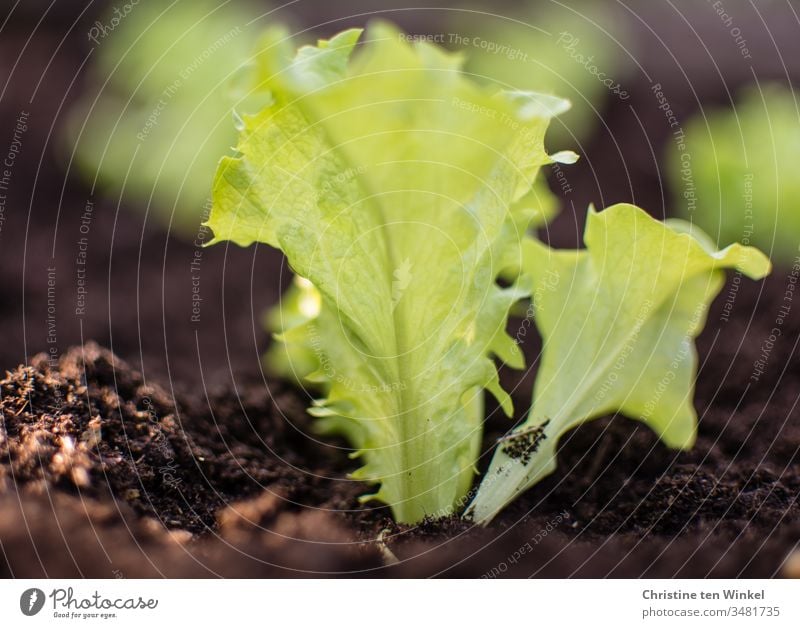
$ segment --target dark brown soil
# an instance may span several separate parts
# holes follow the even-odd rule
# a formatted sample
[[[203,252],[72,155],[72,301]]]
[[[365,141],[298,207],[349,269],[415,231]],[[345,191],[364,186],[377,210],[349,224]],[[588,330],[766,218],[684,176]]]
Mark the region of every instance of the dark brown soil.
[[[375,564],[376,550],[358,545],[346,530],[347,510],[363,487],[343,478],[345,457],[331,455],[331,450],[298,437],[308,420],[295,394],[280,390],[238,399],[232,395],[212,395],[206,404],[197,404],[189,419],[160,387],[144,385],[140,374],[112,354],[91,343],[66,353],[53,370],[43,354],[11,373],[0,383],[0,487],[0,534],[8,563],[3,570],[14,575],[63,573],[108,576],[118,569],[128,576],[155,574],[243,573],[276,574],[281,570],[324,571],[355,570]],[[14,560],[60,529],[64,552],[39,552],[41,564]],[[233,549],[252,555],[251,562],[271,564],[242,566],[230,557]],[[143,561],[142,550],[153,542],[167,554]],[[196,552],[209,557],[200,564],[179,555]],[[306,551],[309,544],[324,544],[330,551]],[[84,555],[87,541],[98,550]],[[293,425],[283,417],[298,417],[300,425]],[[105,552],[114,558],[95,560]]]
[[[698,445],[686,454],[669,451],[645,427],[617,416],[576,429],[562,440],[558,472],[510,506],[488,529],[477,529],[454,518],[409,528],[393,524],[386,509],[357,503],[366,488],[346,478],[353,465],[342,442],[318,441],[306,414],[307,394],[261,376],[260,357],[269,341],[260,321],[261,312],[276,300],[287,273],[278,254],[263,247],[215,247],[203,250],[201,322],[191,323],[193,239],[167,232],[139,203],[103,196],[66,169],[56,132],[71,102],[87,85],[83,62],[88,49],[84,36],[98,8],[60,1],[40,20],[49,3],[26,3],[0,35],[0,83],[12,86],[0,95],[0,145],[5,149],[20,111],[31,117],[13,173],[0,231],[0,327],[0,373],[10,368],[0,385],[0,574],[11,576],[284,576],[318,574],[384,576],[769,576],[781,574],[784,560],[800,542],[800,352],[800,309],[794,304],[757,382],[751,377],[782,304],[788,269],[779,267],[764,283],[742,282],[737,292],[726,286],[700,339],[696,406],[701,417]],[[663,3],[641,3],[643,47],[637,60],[650,79],[662,83],[681,122],[702,105],[725,103],[744,81],[787,78],[784,61],[800,54],[796,25],[776,8],[742,19],[755,57],[751,68],[743,63],[714,15],[689,20],[699,37]],[[587,202],[637,201],[659,217],[671,212],[657,159],[670,143],[670,130],[642,74],[626,79],[630,102],[608,101],[595,137],[579,150],[583,159],[567,171],[572,191],[564,197],[564,212],[544,236],[560,247],[577,245]],[[75,257],[80,217],[88,200],[95,202],[89,237],[87,313],[75,315]],[[503,371],[504,384],[512,390],[518,417],[527,411],[539,346],[533,339],[524,347],[533,368],[522,374]],[[403,12],[387,16],[418,32],[435,31],[441,12]],[[294,6],[308,23],[335,18],[345,4],[300,2]],[[496,439],[508,430],[509,422],[493,410],[488,417],[483,468]],[[48,268],[55,268],[55,340],[48,335]],[[353,19],[327,24],[325,34],[354,23]],[[730,318],[722,316],[722,303],[734,297]],[[794,63],[789,76],[800,81],[800,66]],[[34,355],[52,350],[53,361]]]
[[[701,344],[706,361],[697,395],[702,417],[699,442],[691,452],[675,453],[662,446],[648,429],[620,417],[585,425],[564,437],[557,473],[513,504],[487,529],[478,529],[457,519],[429,522],[410,528],[393,524],[384,509],[359,506],[356,498],[367,488],[345,477],[351,466],[340,444],[314,440],[301,396],[283,384],[252,383],[237,390],[215,390],[207,400],[172,398],[156,384],[145,385],[139,372],[93,343],[68,351],[53,370],[43,355],[9,373],[1,383],[3,428],[0,432],[0,534],[8,573],[18,576],[57,575],[268,575],[316,572],[404,576],[770,576],[778,574],[786,557],[800,540],[800,428],[794,408],[798,391],[784,381],[798,376],[796,348],[778,344],[774,357],[788,372],[772,369],[741,398],[750,370],[729,368],[726,346],[708,329]],[[769,303],[771,289],[781,289],[780,272],[761,290],[754,285],[738,294],[741,308],[757,298]],[[492,416],[486,449],[508,424]],[[784,332],[796,339],[800,326],[795,315]],[[757,336],[770,330],[754,324],[744,333]]]

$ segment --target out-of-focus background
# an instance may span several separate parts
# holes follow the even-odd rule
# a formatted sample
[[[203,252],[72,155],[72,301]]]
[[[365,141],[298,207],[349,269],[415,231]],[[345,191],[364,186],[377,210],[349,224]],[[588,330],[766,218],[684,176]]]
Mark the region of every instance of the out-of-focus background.
[[[5,4],[0,13],[0,198],[1,368],[10,368],[44,350],[55,356],[70,346],[93,338],[144,369],[144,373],[187,388],[257,369],[268,338],[261,319],[266,306],[276,301],[290,274],[279,254],[262,246],[241,249],[227,244],[202,249],[210,234],[202,226],[216,162],[236,140],[232,108],[237,99],[237,77],[267,26],[283,23],[303,43],[382,18],[464,55],[466,72],[508,89],[535,89],[569,98],[574,106],[548,133],[549,150],[573,149],[582,156],[578,164],[548,169],[549,187],[563,210],[543,234],[555,246],[578,246],[587,205],[634,201],[656,216],[682,216],[694,220],[722,244],[739,240],[759,245],[783,268],[792,265],[800,240],[800,181],[795,172],[800,146],[800,113],[792,85],[800,79],[800,18],[797,3],[785,0],[759,2],[686,0],[427,2],[366,1],[214,2],[206,1],[30,1]]]

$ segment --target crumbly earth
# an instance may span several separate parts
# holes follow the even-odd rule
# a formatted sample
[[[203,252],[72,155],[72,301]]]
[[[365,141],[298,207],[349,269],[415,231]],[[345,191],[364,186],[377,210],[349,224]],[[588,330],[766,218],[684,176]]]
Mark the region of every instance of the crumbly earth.
[[[338,513],[353,504],[362,487],[344,479],[334,491],[331,482],[344,476],[343,462],[298,436],[283,418],[287,412],[305,421],[305,412],[292,393],[281,391],[251,399],[209,398],[205,409],[189,420],[158,385],[145,385],[141,375],[111,353],[92,343],[69,351],[53,370],[44,355],[36,357],[29,366],[17,368],[0,381],[0,537],[7,563],[1,570],[20,577],[26,574],[128,576],[162,573],[170,575],[234,574],[249,569],[261,574],[288,571],[338,571],[343,565],[355,570],[375,563],[376,549],[359,544],[346,529],[346,515]],[[247,556],[248,567],[236,564],[238,556]],[[253,422],[242,416],[242,402]],[[327,551],[307,551],[321,544]]]
[[[43,355],[6,374],[0,385],[0,541],[3,553],[0,574],[31,577],[80,575],[97,577],[174,576],[359,575],[493,577],[520,576],[766,576],[788,574],[784,565],[800,538],[800,430],[794,408],[797,390],[782,383],[782,373],[767,374],[738,405],[728,397],[739,393],[748,371],[721,361],[726,346],[704,335],[701,350],[727,368],[716,377],[708,362],[697,396],[702,419],[697,447],[688,452],[670,452],[646,427],[618,416],[580,426],[562,440],[558,471],[505,510],[491,526],[483,530],[455,518],[409,526],[394,525],[385,509],[357,502],[369,488],[346,478],[352,467],[344,444],[315,439],[301,396],[285,383],[261,382],[209,392],[207,398],[173,396],[94,342],[68,351],[55,366]],[[798,361],[791,346],[778,345],[778,357],[797,377]],[[509,426],[490,412],[486,448]],[[505,372],[506,386],[514,389],[519,377]]]

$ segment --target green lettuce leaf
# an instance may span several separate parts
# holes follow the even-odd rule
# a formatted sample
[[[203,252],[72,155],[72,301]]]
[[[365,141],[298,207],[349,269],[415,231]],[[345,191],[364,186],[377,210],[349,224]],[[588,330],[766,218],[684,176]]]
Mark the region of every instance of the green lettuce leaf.
[[[690,448],[695,440],[697,418],[692,401],[697,362],[694,339],[704,327],[708,306],[724,284],[724,268],[736,268],[753,279],[763,278],[770,270],[770,262],[760,251],[735,243],[718,252],[707,236],[680,219],[661,223],[633,205],[619,204],[599,213],[590,208],[585,235],[586,250],[554,250],[532,238],[524,243],[523,268],[533,280],[534,319],[543,339],[543,353],[535,384],[532,408],[526,421],[500,441],[490,467],[466,515],[484,524],[515,497],[555,470],[557,441],[568,430],[585,421],[616,412],[644,422],[671,448]]]
[[[242,117],[237,156],[222,159],[214,184],[214,206],[208,223],[218,240],[230,240],[242,246],[261,241],[283,251],[295,272],[314,288],[319,307],[289,306],[277,314],[287,350],[285,367],[312,378],[325,395],[312,408],[323,429],[346,435],[364,464],[354,476],[381,486],[373,497],[391,505],[398,521],[410,522],[451,513],[471,485],[480,440],[483,388],[490,390],[510,413],[510,400],[500,387],[491,355],[522,365],[518,349],[504,331],[510,305],[528,293],[521,283],[502,289],[495,281],[503,269],[521,264],[520,241],[527,225],[539,211],[528,195],[540,166],[558,159],[572,162],[574,154],[546,155],[542,140],[550,117],[566,109],[565,101],[531,93],[493,93],[469,80],[460,71],[461,59],[427,43],[409,43],[404,35],[384,23],[370,27],[364,46],[353,56],[361,30],[350,30],[294,53],[285,33],[270,30],[261,46],[252,81],[266,106]]]
[[[310,323],[318,318],[321,312],[322,296],[310,281],[295,274],[291,284],[281,297],[280,303],[268,311],[264,318],[264,327],[271,332],[275,341],[269,348],[264,357],[264,363],[271,375],[293,380],[299,385],[309,382],[309,376],[321,368],[321,356],[315,345],[314,325]]]
[[[316,378],[311,375],[321,367],[320,351],[314,347],[318,344],[317,327],[308,323],[320,315],[323,297],[310,281],[295,274],[294,279],[282,296],[280,303],[268,311],[264,319],[265,327],[277,342],[272,344],[265,355],[264,363],[271,375],[292,380],[299,384],[320,388],[327,382],[326,378]],[[529,230],[545,225],[558,211],[558,201],[550,190],[544,177],[540,175],[536,179],[533,186],[526,196],[530,211],[525,213]],[[394,271],[392,284],[393,300],[400,297],[410,277],[410,264],[405,264]],[[502,279],[512,284],[517,279],[521,271],[520,265],[504,268],[501,274]],[[503,360],[510,365],[523,368],[521,353],[512,350]],[[517,302],[514,307],[524,313],[526,309],[524,302]]]

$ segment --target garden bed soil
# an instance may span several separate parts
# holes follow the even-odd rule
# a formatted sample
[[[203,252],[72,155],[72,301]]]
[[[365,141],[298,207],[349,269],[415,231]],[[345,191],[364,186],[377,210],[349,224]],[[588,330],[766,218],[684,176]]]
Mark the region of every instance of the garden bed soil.
[[[649,429],[619,416],[580,426],[562,440],[558,472],[518,499],[485,530],[454,518],[408,526],[394,525],[385,508],[357,503],[367,487],[346,478],[353,464],[344,454],[345,444],[314,439],[303,396],[284,383],[255,381],[198,395],[173,397],[107,350],[92,343],[69,350],[55,366],[43,355],[8,373],[1,383],[3,427],[0,433],[0,531],[6,576],[261,576],[313,574],[411,576],[780,576],[785,560],[800,539],[800,429],[795,418],[796,389],[783,381],[797,376],[800,365],[794,346],[777,344],[773,358],[787,370],[769,369],[758,383],[747,382],[759,349],[753,342],[737,347],[730,342],[740,333],[756,339],[770,333],[767,323],[729,321],[725,334],[704,333],[701,344],[702,368],[697,402],[701,415],[699,442],[690,452],[670,452]],[[737,294],[742,306],[775,303],[782,297],[781,273],[763,284],[745,287]],[[486,451],[508,425],[492,411],[485,446]],[[799,337],[796,316],[783,329],[787,337]],[[514,388],[520,378],[506,371],[506,385]],[[727,359],[734,350],[739,354],[735,364]]]

